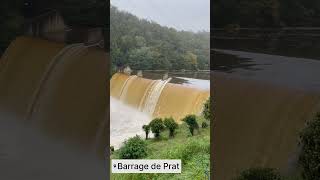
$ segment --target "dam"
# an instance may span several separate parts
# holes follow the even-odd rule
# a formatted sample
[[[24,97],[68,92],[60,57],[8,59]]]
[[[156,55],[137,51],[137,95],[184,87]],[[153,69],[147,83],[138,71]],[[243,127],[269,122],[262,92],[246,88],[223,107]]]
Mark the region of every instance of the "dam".
[[[215,86],[215,91],[214,98],[217,103],[215,111],[216,118],[213,130],[213,153],[214,169],[213,174],[215,179],[226,180],[232,179],[243,170],[256,167],[277,168],[284,175],[291,175],[298,171],[298,159],[300,151],[299,136],[300,131],[304,128],[307,121],[312,119],[316,112],[320,111],[320,81],[319,76],[320,63],[318,60],[257,53],[232,50],[218,49],[214,49],[213,57],[216,64],[212,79]]]
[[[94,46],[89,47],[82,43],[71,44],[59,43],[33,37],[17,37],[10,45],[0,60],[0,131],[11,136],[4,136],[1,146],[0,154],[4,155],[0,163],[1,169],[6,172],[0,176],[6,179],[19,179],[24,178],[31,179],[66,178],[75,173],[72,169],[84,169],[77,179],[86,179],[93,177],[100,179],[105,178],[104,159],[105,147],[108,146],[107,123],[106,117],[108,98],[106,91],[107,83],[107,53],[103,50]],[[55,169],[60,172],[45,170],[41,171],[42,164],[52,164],[45,169]],[[18,168],[20,173],[12,172]],[[46,160],[53,163],[42,162]],[[89,164],[81,164],[86,161]],[[69,169],[68,172],[62,169]],[[34,170],[40,173],[35,174]]]
[[[204,102],[209,98],[209,89],[202,89],[181,84],[172,83],[170,82],[171,78],[165,80],[157,79],[150,79],[139,77],[135,75],[130,76],[123,73],[115,73],[110,80],[110,92],[111,124],[110,122],[111,130],[111,145],[115,145],[117,147],[126,139],[137,134],[139,135],[143,135],[142,126],[149,123],[154,118],[160,117],[161,118],[170,117],[174,118],[177,123],[182,123],[181,119],[190,114],[200,115],[201,114]],[[209,80],[205,82],[209,85]]]

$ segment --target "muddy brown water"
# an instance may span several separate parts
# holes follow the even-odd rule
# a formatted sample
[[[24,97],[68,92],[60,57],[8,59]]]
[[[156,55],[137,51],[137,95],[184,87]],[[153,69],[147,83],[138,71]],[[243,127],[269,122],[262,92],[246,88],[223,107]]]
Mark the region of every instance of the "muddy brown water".
[[[213,132],[213,143],[214,178],[220,180],[228,180],[234,177],[242,170],[253,167],[266,167],[277,168],[284,174],[293,174],[298,168],[297,159],[299,155],[299,132],[304,128],[306,121],[310,120],[317,111],[320,111],[320,62],[316,60],[300,58],[295,58],[275,55],[229,50],[224,50],[218,49],[219,56],[212,56],[217,58],[221,61],[226,60],[232,63],[237,62],[231,67],[216,67],[216,68],[211,78],[215,88],[214,98],[217,103],[215,112],[216,116]]]
[[[0,144],[0,165],[5,172],[0,174],[0,179],[54,179],[102,179],[106,177],[104,154],[107,143],[106,114],[108,98],[107,91],[108,76],[107,69],[107,54],[103,51],[92,47],[88,48],[80,44],[67,50],[68,45],[28,37],[18,37],[10,46],[1,59],[0,74],[0,130],[2,134]]]

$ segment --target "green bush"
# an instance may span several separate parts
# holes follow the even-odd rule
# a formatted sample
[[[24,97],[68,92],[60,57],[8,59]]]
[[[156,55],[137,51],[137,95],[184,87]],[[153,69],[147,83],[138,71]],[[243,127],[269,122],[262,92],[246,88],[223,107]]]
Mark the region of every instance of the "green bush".
[[[114,146],[110,146],[110,151],[113,152],[114,152],[115,148],[114,150]]]
[[[210,121],[212,117],[211,108],[211,99],[209,96],[209,99],[205,102],[203,112],[202,111],[203,116],[206,120]]]
[[[194,115],[187,115],[182,121],[186,123],[187,123],[187,124],[189,128],[189,130],[192,136],[194,135],[194,129],[199,129],[199,126],[196,120],[196,116]]]
[[[157,119],[153,119],[150,123],[149,125],[150,127],[152,132],[154,133],[155,137],[155,138],[159,138],[160,137],[160,133],[164,130],[165,126],[164,128],[163,122],[161,118],[155,118]]]
[[[147,141],[150,130],[150,126],[148,125],[143,125],[143,127],[142,127],[145,132],[146,136],[147,137],[145,137]]]
[[[175,130],[178,128],[178,124],[174,121],[174,119],[170,117],[171,118],[166,118],[164,119],[164,123],[165,127],[169,130],[169,137],[174,137]]]
[[[147,156],[147,146],[145,142],[139,136],[135,136],[124,142],[124,144],[119,150],[119,157],[122,159],[138,159],[143,158]]]
[[[208,126],[209,125],[205,122],[202,122],[202,128],[207,128]]]
[[[319,179],[320,175],[320,113],[318,113],[314,119],[313,121],[308,122],[307,126],[301,133],[300,138],[302,146],[302,151],[299,158],[299,163],[301,164],[302,168],[302,175],[304,179],[308,180],[312,180]]]
[[[276,169],[266,168],[252,168],[245,170],[241,172],[239,176],[234,179],[235,180],[281,180],[282,178],[278,171],[274,170]]]

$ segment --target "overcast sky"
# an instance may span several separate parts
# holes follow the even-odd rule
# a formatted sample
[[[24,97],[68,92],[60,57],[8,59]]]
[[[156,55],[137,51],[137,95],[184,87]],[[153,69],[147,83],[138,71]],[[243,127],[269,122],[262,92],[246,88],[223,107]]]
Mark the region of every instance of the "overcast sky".
[[[204,30],[209,31],[210,27],[210,0],[111,0],[111,5],[118,7],[118,9],[127,11],[141,18],[152,20],[162,25],[175,28],[179,30],[198,31]]]

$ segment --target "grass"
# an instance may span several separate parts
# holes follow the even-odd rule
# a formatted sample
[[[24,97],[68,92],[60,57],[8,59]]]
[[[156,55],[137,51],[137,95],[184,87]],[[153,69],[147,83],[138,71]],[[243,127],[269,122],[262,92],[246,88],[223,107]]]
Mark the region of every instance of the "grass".
[[[191,180],[196,179],[202,180],[209,179],[208,175],[210,174],[209,170],[210,164],[210,124],[206,129],[201,128],[201,123],[206,120],[199,118],[198,121],[200,127],[198,132],[196,129],[194,136],[191,136],[188,128],[185,123],[181,124],[177,130],[174,138],[169,138],[169,131],[162,132],[159,140],[151,139],[147,140],[148,155],[145,159],[182,159],[182,174],[111,174],[111,180],[154,180],[152,179],[160,180],[186,180],[190,179]],[[111,159],[118,159],[118,152],[116,151],[112,154]]]

